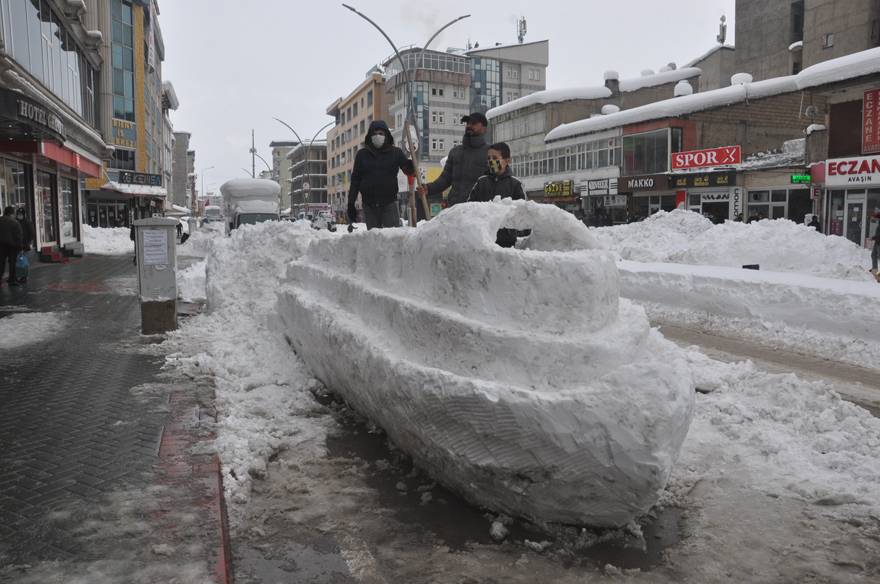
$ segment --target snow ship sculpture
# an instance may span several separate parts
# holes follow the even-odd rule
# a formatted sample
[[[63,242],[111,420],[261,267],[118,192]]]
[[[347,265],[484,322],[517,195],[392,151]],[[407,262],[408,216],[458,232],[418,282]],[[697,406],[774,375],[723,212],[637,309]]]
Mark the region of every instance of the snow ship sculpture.
[[[649,325],[643,309],[621,298],[615,259],[602,249],[586,228],[571,215],[551,205],[507,200],[457,205],[416,229],[375,230],[315,241],[301,258],[291,263],[278,297],[280,322],[293,347],[321,381],[385,430],[391,439],[433,477],[479,506],[540,522],[604,526],[623,525],[651,508],[664,486],[688,430],[693,408],[693,382],[680,350]],[[515,249],[504,249],[494,244],[499,227],[533,230]]]

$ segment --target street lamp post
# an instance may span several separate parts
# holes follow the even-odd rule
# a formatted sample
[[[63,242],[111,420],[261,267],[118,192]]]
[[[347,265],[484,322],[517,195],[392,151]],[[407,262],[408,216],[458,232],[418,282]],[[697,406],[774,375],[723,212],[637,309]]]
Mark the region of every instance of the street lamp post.
[[[416,133],[416,141],[420,141],[417,124],[414,119],[414,74],[409,71],[396,46],[387,33],[374,21],[351,6],[343,3],[342,5],[368,22],[378,30],[391,46],[401,66],[405,81],[407,105],[405,111],[405,121],[403,131],[403,140],[407,147],[413,162],[416,181],[419,186],[423,186],[418,160],[416,154],[417,146],[411,135],[410,128],[414,129]],[[453,24],[471,16],[463,15],[447,23],[433,34],[422,48],[419,54],[419,64],[416,68],[417,71],[424,61],[424,55],[427,48],[440,33]],[[415,193],[411,187],[409,195],[410,225],[416,226]],[[430,211],[426,197],[422,196],[421,200],[427,220],[431,218]]]
[[[204,199],[206,194],[205,191],[205,175],[206,171],[210,170],[215,168],[215,166],[210,166],[201,169],[200,173],[201,179],[201,188],[202,198]],[[195,209],[196,214],[198,215],[197,209]]]
[[[303,202],[308,205],[308,199],[311,188],[311,178],[309,160],[311,147],[313,143],[317,138],[320,133],[335,123],[335,120],[328,123],[318,130],[307,144],[300,137],[294,128],[287,123],[276,117],[272,118],[287,127],[296,137],[300,145],[306,145],[305,156],[305,175],[306,179],[303,183]]]

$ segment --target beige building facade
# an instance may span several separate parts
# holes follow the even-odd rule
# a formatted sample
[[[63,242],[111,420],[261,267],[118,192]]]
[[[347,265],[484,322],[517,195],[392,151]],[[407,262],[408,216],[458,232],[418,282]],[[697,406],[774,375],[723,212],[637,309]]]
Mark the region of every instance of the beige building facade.
[[[371,121],[382,119],[386,121],[391,128],[394,124],[387,115],[385,95],[385,81],[383,76],[378,70],[371,70],[366,77],[347,97],[337,99],[327,108],[326,113],[335,118],[336,124],[327,132],[327,196],[335,214],[341,219],[347,209],[347,198],[355,155],[363,143]]]

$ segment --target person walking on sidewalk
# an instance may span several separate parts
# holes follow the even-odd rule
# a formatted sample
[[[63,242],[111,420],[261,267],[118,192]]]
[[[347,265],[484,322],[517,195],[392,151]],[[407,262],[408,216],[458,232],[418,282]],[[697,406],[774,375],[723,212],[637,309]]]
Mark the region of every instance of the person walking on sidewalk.
[[[451,186],[447,199],[447,208],[468,200],[469,194],[478,180],[486,171],[487,156],[488,146],[484,137],[488,126],[488,120],[484,114],[476,112],[462,118],[462,122],[466,124],[465,133],[462,144],[454,146],[449,153],[443,170],[439,177],[431,183],[420,188],[419,193],[426,196],[434,196],[438,195]]]
[[[26,217],[25,208],[19,207],[16,211],[15,216],[22,230],[22,251],[29,252],[34,241],[34,231],[33,227]]]
[[[8,282],[10,286],[19,286],[16,277],[16,264],[17,256],[23,245],[23,239],[21,227],[14,217],[15,212],[13,206],[9,206],[4,209],[3,215],[0,219],[0,282],[5,269],[5,263],[9,262]]]
[[[397,177],[399,169],[408,175],[414,174],[414,166],[412,160],[408,159],[402,150],[394,145],[394,140],[385,121],[375,120],[370,125],[362,148],[356,153],[351,179],[347,210],[350,232],[356,219],[356,200],[359,192],[361,196],[367,229],[395,227],[400,227],[400,217],[398,205],[398,186]]]
[[[877,220],[873,239],[873,243],[871,255],[872,263],[872,270],[871,270],[878,282],[880,282],[880,271],[878,271],[878,262],[880,262],[880,212],[876,212],[873,217]]]

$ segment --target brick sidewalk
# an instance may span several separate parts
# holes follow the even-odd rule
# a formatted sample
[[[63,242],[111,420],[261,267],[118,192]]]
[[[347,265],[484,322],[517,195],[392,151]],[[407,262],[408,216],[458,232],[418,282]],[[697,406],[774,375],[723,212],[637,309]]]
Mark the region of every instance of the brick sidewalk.
[[[162,372],[163,357],[154,350],[156,339],[140,336],[136,273],[129,257],[92,257],[32,271],[27,287],[0,289],[0,318],[21,312],[64,313],[64,331],[47,341],[2,351],[0,363],[0,582],[64,582],[101,576],[100,582],[223,582],[230,581],[217,458],[209,448],[192,448],[213,438],[213,390]]]

